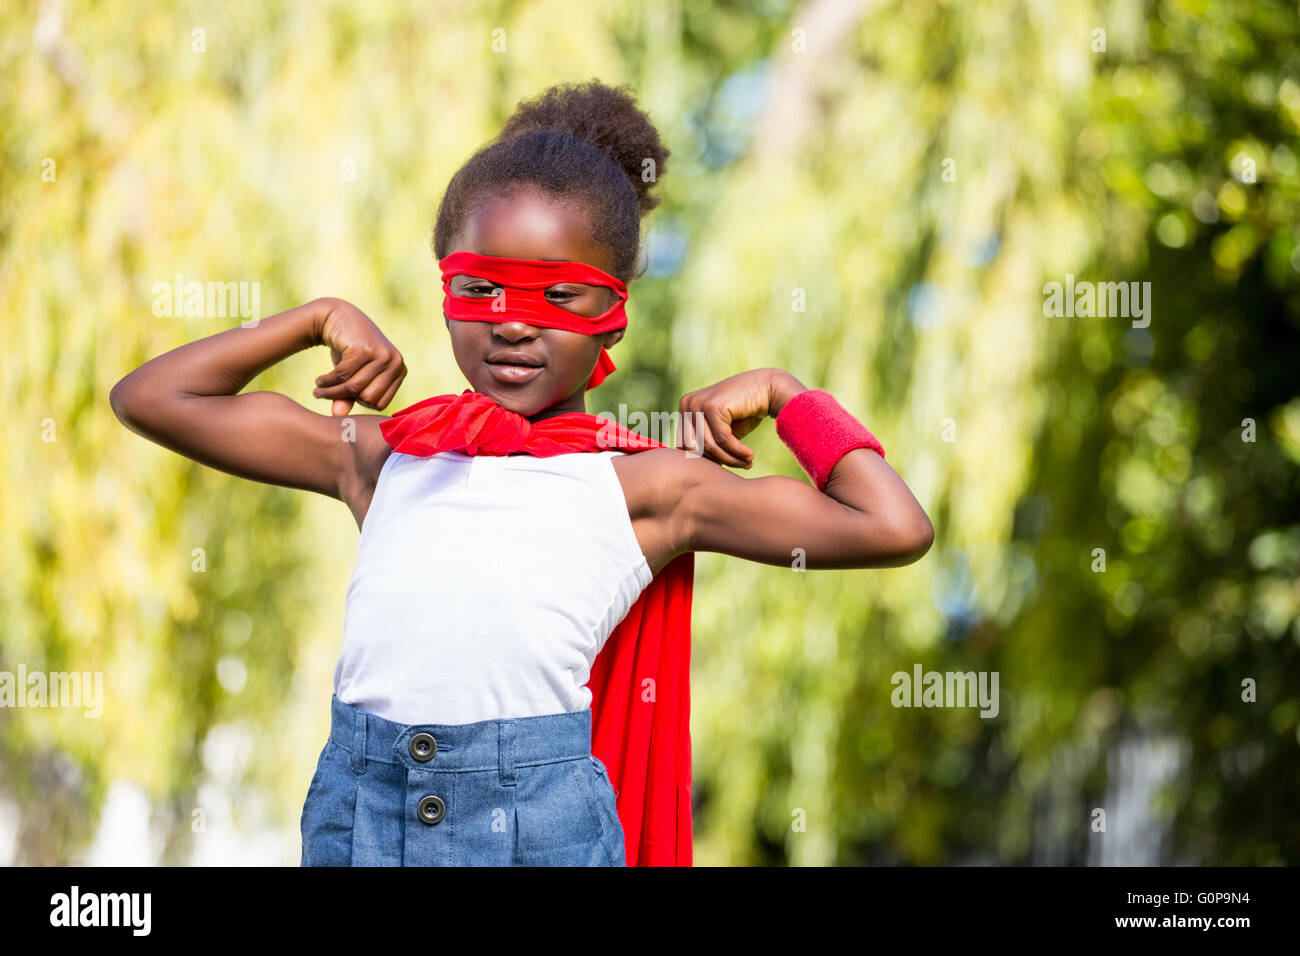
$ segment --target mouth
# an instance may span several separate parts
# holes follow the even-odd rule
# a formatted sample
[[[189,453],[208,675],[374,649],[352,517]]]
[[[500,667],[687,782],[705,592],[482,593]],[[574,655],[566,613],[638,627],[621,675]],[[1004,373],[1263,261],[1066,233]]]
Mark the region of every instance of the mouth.
[[[533,380],[541,374],[545,364],[542,360],[522,351],[503,351],[490,354],[484,360],[494,378],[503,384],[523,384]]]

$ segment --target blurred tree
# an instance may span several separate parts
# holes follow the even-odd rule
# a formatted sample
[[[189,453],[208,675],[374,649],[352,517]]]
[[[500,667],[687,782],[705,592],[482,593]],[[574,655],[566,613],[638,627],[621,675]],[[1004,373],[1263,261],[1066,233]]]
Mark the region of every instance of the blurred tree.
[[[1300,733],[1300,401],[1295,357],[1300,353],[1300,174],[1294,149],[1300,124],[1300,28],[1293,5],[1160,3],[1118,51],[1113,44],[1097,75],[1088,123],[1080,132],[1072,172],[1104,236],[1088,278],[1151,282],[1150,327],[1102,318],[1076,320],[1052,374],[1059,413],[1043,428],[1040,463],[1016,543],[1039,567],[1040,587],[998,644],[1009,660],[1039,654],[1025,674],[1041,695],[1061,697],[1063,727],[1043,733],[1110,747],[1128,729],[1181,742],[1182,762],[1157,811],[1171,829],[1170,858],[1180,862],[1243,865],[1294,863],[1300,850],[1300,823],[1285,808],[1300,802],[1296,764]],[[1103,799],[1096,779],[1068,797],[1070,819],[1081,819]],[[1069,844],[1072,862],[1088,858],[1088,833],[1074,829]],[[1107,553],[1105,574],[1090,571],[1094,546]],[[1089,773],[1103,756],[1097,749],[1078,772]],[[1247,679],[1255,685],[1255,702],[1243,702]]]

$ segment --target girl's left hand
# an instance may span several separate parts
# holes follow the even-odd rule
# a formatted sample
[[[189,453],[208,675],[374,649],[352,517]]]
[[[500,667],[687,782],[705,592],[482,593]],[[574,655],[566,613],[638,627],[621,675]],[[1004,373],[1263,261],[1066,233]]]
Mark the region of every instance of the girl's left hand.
[[[738,439],[755,429],[766,415],[775,416],[786,401],[805,388],[792,375],[780,369],[766,368],[739,373],[703,389],[687,393],[679,402],[682,424],[679,436],[679,446],[731,467],[752,468],[753,452]]]

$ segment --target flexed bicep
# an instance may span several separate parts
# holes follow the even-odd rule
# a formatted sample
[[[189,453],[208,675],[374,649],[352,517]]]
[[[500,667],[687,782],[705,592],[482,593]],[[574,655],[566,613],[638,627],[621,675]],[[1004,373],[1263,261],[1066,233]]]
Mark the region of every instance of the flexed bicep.
[[[153,413],[124,419],[132,430],[163,446],[210,467],[251,480],[307,490],[342,499],[351,475],[379,433],[378,423],[388,417],[377,415],[331,417],[313,412],[284,395],[268,391],[257,391],[233,396],[192,396],[175,399]]]
[[[927,551],[934,537],[930,523],[897,475],[874,450],[858,449],[847,453],[836,467],[842,485],[863,493],[841,500],[803,481],[783,476],[745,478],[704,459],[696,459],[681,466],[691,472],[681,499],[690,550],[719,552],[766,564],[786,566],[801,558],[808,569],[893,567],[912,563]]]
[[[169,351],[128,374],[112,389],[109,398],[115,414],[131,430],[186,457],[231,474],[268,483],[314,491],[352,503],[352,495],[373,477],[386,449],[378,425],[387,415],[321,415],[276,392],[237,393],[258,373],[290,355],[319,344],[329,345],[339,359],[319,397],[333,400],[336,413],[346,412],[355,401],[380,409],[389,402],[407,372],[398,352],[361,311],[340,299],[320,299],[260,321],[253,327],[231,329]]]

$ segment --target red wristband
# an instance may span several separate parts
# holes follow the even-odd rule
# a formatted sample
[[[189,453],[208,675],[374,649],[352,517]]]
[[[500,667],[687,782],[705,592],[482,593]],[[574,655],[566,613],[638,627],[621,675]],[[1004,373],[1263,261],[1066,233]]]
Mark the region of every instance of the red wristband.
[[[829,393],[820,389],[807,389],[788,400],[776,417],[776,433],[788,447],[819,490],[823,490],[835,465],[848,451],[862,447],[873,449],[884,458],[884,450],[879,441]]]

